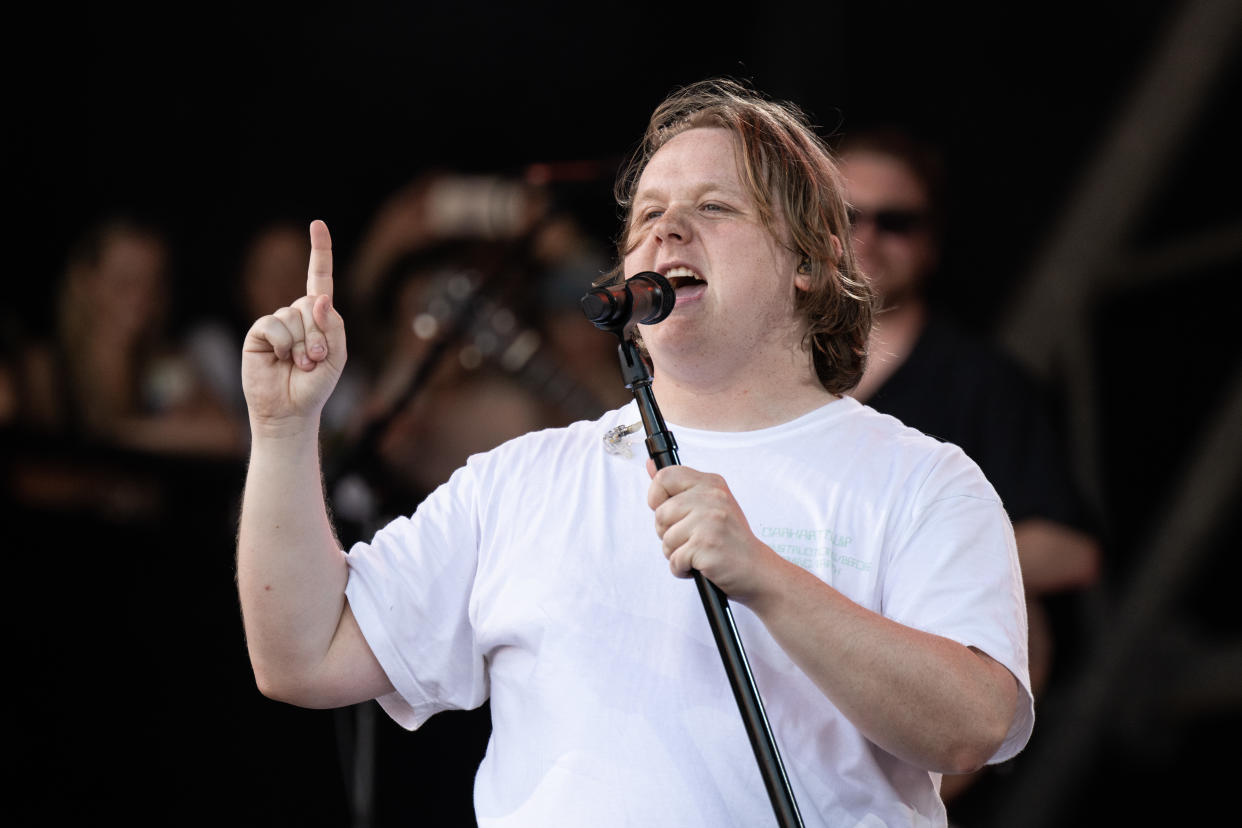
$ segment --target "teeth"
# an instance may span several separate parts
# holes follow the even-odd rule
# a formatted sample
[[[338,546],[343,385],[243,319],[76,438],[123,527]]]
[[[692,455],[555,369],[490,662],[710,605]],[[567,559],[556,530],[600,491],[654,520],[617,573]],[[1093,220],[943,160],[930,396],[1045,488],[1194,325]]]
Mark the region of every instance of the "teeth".
[[[688,268],[679,266],[671,269],[665,273],[666,278],[671,280],[675,278],[686,278],[698,281],[703,281],[701,276]]]

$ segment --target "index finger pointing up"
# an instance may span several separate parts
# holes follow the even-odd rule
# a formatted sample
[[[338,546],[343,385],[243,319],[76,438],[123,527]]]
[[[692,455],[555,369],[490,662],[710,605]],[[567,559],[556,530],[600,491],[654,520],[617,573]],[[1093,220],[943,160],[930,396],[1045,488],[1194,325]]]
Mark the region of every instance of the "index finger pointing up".
[[[327,295],[331,300],[333,292],[332,267],[333,266],[331,237],[325,222],[317,219],[310,223],[311,252],[309,258],[307,282],[307,296]]]

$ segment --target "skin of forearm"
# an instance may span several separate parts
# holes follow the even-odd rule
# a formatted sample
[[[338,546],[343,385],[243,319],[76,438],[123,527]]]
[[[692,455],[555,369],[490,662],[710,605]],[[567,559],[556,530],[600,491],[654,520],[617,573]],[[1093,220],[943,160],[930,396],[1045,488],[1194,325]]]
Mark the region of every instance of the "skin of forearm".
[[[1014,523],[1014,532],[1026,590],[1029,594],[1040,595],[1089,587],[1100,579],[1101,555],[1098,543],[1093,537],[1070,527],[1052,521],[1036,518],[1029,518]]]
[[[325,659],[342,615],[347,571],[344,555],[331,527],[323,497],[317,435],[313,431],[276,437],[254,437],[239,521],[237,579],[248,648],[259,688],[267,696],[294,703],[307,703],[311,676]]]
[[[901,625],[851,601],[813,575],[773,554],[763,586],[744,602],[760,618],[779,645],[848,719],[872,742],[900,758],[936,773],[968,773],[983,765],[1005,738],[1017,701],[1017,681],[1004,667],[982,654],[953,641]]]

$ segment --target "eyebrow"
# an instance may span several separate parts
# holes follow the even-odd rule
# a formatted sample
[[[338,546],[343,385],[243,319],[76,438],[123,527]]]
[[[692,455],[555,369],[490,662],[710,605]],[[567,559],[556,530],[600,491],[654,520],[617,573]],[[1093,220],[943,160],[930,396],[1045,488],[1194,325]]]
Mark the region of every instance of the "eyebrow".
[[[717,180],[704,181],[692,191],[694,199],[698,199],[710,194],[717,194],[727,198],[740,198],[754,200],[744,186],[738,185],[730,185]],[[644,201],[667,201],[667,194],[664,189],[657,187],[648,188],[641,188],[636,191],[633,201],[633,207]]]

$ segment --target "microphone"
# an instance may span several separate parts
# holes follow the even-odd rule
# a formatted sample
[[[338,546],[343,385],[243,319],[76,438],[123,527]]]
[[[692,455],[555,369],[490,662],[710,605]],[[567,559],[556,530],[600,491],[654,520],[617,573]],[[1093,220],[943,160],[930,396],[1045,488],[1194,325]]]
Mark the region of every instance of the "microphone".
[[[587,318],[600,329],[616,331],[627,327],[633,322],[644,324],[654,324],[666,318],[672,311],[676,302],[675,292],[670,282],[658,272],[646,271],[631,277],[621,284],[594,288],[581,298],[580,303]]]

